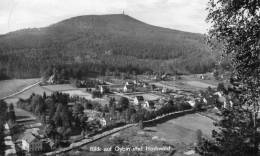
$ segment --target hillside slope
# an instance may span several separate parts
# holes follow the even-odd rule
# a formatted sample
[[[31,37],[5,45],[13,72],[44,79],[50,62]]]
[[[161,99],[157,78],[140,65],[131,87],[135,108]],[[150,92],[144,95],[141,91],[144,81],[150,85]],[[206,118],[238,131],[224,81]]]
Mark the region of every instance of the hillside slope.
[[[128,66],[142,71],[146,70],[161,71],[184,73],[199,73],[209,71],[214,63],[215,57],[205,43],[203,35],[158,27],[144,23],[127,15],[116,14],[114,15],[96,15],[80,16],[68,19],[44,28],[25,29],[13,32],[0,36],[0,69],[2,66],[2,72],[12,77],[27,77],[40,75],[40,70],[51,64],[87,64],[101,68],[105,68],[125,70]]]

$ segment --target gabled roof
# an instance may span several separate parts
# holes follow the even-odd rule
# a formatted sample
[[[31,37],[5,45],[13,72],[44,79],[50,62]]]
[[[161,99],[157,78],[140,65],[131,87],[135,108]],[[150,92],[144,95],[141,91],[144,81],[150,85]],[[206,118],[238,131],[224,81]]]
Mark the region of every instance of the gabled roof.
[[[29,143],[31,143],[38,138],[31,133],[26,133],[23,138],[23,140],[24,140]]]

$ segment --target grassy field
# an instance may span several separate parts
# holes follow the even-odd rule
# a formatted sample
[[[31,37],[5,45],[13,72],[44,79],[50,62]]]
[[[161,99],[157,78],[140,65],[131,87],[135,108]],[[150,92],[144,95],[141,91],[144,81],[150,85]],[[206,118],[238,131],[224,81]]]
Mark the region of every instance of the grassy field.
[[[157,100],[163,97],[161,97],[161,96],[150,93],[144,93],[140,94],[130,94],[129,96],[133,98],[137,96],[143,96],[145,100]]]
[[[36,79],[20,79],[6,80],[0,81],[0,99],[6,96],[10,95],[19,91],[20,91],[26,87],[31,85],[39,81],[40,79],[38,78]]]
[[[51,85],[43,86],[41,87],[47,90],[55,92],[56,91],[63,91],[74,90],[78,88],[71,86],[73,85],[67,84],[61,84],[59,85]]]
[[[26,99],[30,97],[32,93],[39,94],[39,95],[43,95],[44,91],[46,94],[47,95],[49,95],[53,92],[51,91],[46,89],[38,85],[34,86],[31,88],[19,94],[9,98],[8,98],[4,100],[8,103],[11,103],[15,104],[20,98],[22,99]]]
[[[215,84],[216,82],[212,80],[212,83],[209,83],[210,80],[205,81],[203,80],[199,80],[193,79],[195,80],[189,79],[181,79],[183,80],[171,81],[162,81],[154,83],[152,83],[158,86],[165,87],[174,91],[182,90],[197,91],[203,89],[205,89],[209,87],[215,88],[216,86]]]
[[[209,87],[214,88],[217,86],[203,82],[199,81],[187,81],[186,84],[199,88],[204,88],[204,89]]]
[[[177,118],[173,119],[161,124],[157,124],[156,126],[152,127],[148,127],[145,129],[151,131],[152,135],[163,139],[170,143],[174,144],[177,143],[181,143],[187,145],[191,144],[195,142],[195,133],[199,128],[203,133],[207,137],[211,136],[211,131],[212,131],[214,127],[213,125],[213,121],[208,118],[202,116],[198,114],[189,114],[191,115],[187,115]]]

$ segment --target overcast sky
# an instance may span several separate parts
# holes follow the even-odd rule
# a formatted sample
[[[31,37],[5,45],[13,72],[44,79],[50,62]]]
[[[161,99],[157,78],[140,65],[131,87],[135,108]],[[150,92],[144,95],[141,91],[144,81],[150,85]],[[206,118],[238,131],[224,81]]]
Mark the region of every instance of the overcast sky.
[[[24,28],[44,27],[70,17],[81,15],[102,14],[119,14],[124,10],[126,14],[145,22],[153,25],[187,31],[202,33],[206,33],[208,25],[205,21],[207,14],[206,10],[205,10],[208,0],[0,0],[0,34],[3,34],[12,31]]]

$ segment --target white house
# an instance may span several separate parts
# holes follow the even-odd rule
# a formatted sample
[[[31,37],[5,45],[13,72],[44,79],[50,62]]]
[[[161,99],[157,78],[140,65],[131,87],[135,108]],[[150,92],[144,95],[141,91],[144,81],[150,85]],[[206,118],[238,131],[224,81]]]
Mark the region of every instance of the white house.
[[[99,87],[100,89],[100,93],[102,94],[110,92],[109,91],[109,90],[108,86],[100,85]]]
[[[136,96],[134,99],[134,104],[137,105],[145,103],[144,102],[144,97],[142,96]]]
[[[51,84],[53,84],[55,81],[55,74],[54,74],[51,76],[50,77],[47,82]]]
[[[43,150],[43,145],[42,141],[35,136],[31,133],[26,133],[22,139],[22,149],[28,152],[39,152]]]
[[[127,93],[128,92],[133,92],[134,90],[134,89],[133,85],[125,85],[123,89],[123,91]]]
[[[190,105],[191,107],[195,107],[196,102],[193,98],[192,100],[187,101]]]
[[[153,109],[155,108],[155,103],[152,101],[145,101],[144,105],[143,106],[144,108]]]
[[[219,92],[216,92],[213,94],[218,96],[217,102],[222,103],[223,104],[223,108],[228,108],[227,100],[226,97],[224,97],[223,93]]]
[[[105,118],[100,118],[99,120],[101,125],[103,126],[101,127],[105,127],[107,124],[107,122]]]
[[[134,82],[130,81],[128,81],[124,84],[127,85],[134,85]]]
[[[169,91],[165,86],[162,90],[162,93],[168,93]]]

